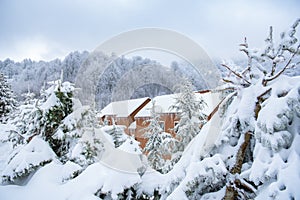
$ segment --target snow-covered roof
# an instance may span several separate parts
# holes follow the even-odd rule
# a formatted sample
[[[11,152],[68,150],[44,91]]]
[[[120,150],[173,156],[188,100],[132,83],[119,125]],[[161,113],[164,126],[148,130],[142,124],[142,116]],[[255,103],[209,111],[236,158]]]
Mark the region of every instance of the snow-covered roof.
[[[107,115],[115,115],[118,117],[126,117],[133,113],[135,110],[149,99],[150,99],[149,97],[145,97],[145,98],[136,99],[128,100],[113,102],[109,104],[104,108],[102,109],[100,113],[100,117]]]
[[[152,101],[155,101],[155,108],[156,112],[161,113],[174,113],[176,112],[173,108],[171,111],[170,106],[174,104],[175,104],[176,100],[175,101],[176,95],[177,94],[169,94],[171,95],[166,95],[158,96],[152,99]],[[139,111],[135,117],[146,117],[151,116],[151,114],[150,112],[152,107],[152,103],[149,103]]]
[[[155,101],[155,111],[158,113],[163,114],[170,113],[174,113],[178,112],[174,109],[169,108],[176,103],[176,98],[181,94],[169,94],[171,95],[166,95],[158,96],[152,99],[152,101]],[[201,97],[206,103],[208,105],[204,111],[208,115],[217,105],[220,101],[218,93],[213,93],[209,92],[201,94],[196,92],[195,94],[197,99],[200,100]],[[135,117],[150,117],[151,115],[150,110],[151,112],[152,104],[153,103],[149,103],[144,107],[137,113]]]

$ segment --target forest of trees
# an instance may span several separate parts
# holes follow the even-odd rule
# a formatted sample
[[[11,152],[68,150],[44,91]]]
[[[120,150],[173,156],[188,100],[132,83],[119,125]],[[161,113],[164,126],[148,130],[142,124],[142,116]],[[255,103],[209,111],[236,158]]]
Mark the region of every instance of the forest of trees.
[[[165,69],[169,66],[163,66],[155,61],[137,56],[132,58],[119,57],[113,56],[101,55],[103,60],[108,60],[111,62],[100,76],[97,83],[95,93],[95,98],[98,110],[99,109],[103,108],[113,100],[124,100],[125,96],[118,96],[117,99],[112,99],[113,90],[116,86],[122,76],[128,76],[127,80],[131,80],[135,81],[135,78],[130,76],[136,76],[137,71],[140,71],[139,74],[145,74],[144,76],[148,79],[154,82],[149,84],[140,83],[141,87],[135,89],[129,98],[153,97],[160,95],[173,93],[173,88],[169,88],[155,83],[170,76],[185,77],[189,79],[195,89],[199,90],[206,87],[203,77],[192,67],[185,63],[172,62],[168,69]],[[37,62],[29,59],[26,59],[21,62],[15,62],[9,59],[0,62],[0,70],[7,78],[18,100],[24,100],[23,94],[29,91],[38,97],[40,94],[40,90],[50,81],[59,79],[63,69],[63,80],[75,83],[78,72],[81,66],[89,57],[89,53],[85,51],[80,53],[80,52],[75,51],[66,56],[64,60],[56,59],[48,62],[42,61]],[[176,79],[167,78],[172,81],[171,85],[177,85]],[[130,82],[127,81],[126,84],[130,86]],[[155,76],[160,73],[163,76]],[[144,79],[139,81],[146,81]]]

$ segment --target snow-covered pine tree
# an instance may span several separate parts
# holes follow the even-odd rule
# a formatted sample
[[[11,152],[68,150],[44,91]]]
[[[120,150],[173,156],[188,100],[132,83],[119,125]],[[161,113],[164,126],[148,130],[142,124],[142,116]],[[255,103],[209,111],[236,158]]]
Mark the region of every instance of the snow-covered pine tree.
[[[143,129],[144,133],[144,136],[147,140],[146,145],[143,151],[147,153],[147,157],[151,167],[157,171],[161,171],[164,165],[165,161],[164,157],[168,152],[166,149],[167,145],[166,144],[167,139],[172,137],[169,133],[165,133],[160,124],[160,115],[156,112],[155,108],[155,101],[152,101],[151,117],[150,119],[145,121],[144,123],[149,125],[147,127]]]
[[[85,168],[89,165],[97,161],[99,156],[103,150],[103,145],[99,137],[95,134],[95,130],[98,126],[95,113],[93,111],[89,106],[82,106],[81,102],[77,98],[72,98],[73,103],[72,108],[73,111],[69,114],[61,121],[59,125],[55,130],[55,132],[52,136],[53,140],[57,141],[61,146],[61,155],[59,158],[62,162],[66,162],[70,159]]]
[[[35,94],[30,91],[30,89],[28,89],[28,92],[21,95],[22,97],[23,99],[24,97],[23,103],[26,105],[32,104],[34,103],[36,99],[35,98]]]
[[[228,148],[233,148],[236,154],[224,155],[229,159],[224,161],[228,166],[230,173],[226,189],[225,199],[237,199],[252,198],[256,195],[261,196],[267,195],[273,199],[293,199],[300,194],[295,192],[293,184],[285,179],[291,175],[299,173],[297,166],[300,161],[299,155],[296,156],[293,152],[298,150],[299,122],[300,92],[299,77],[290,77],[283,75],[286,71],[294,68],[299,67],[300,44],[298,38],[296,38],[296,29],[300,22],[299,18],[291,27],[288,31],[282,33],[278,43],[275,43],[273,36],[273,30],[271,26],[266,41],[266,46],[259,50],[250,48],[246,38],[241,47],[241,51],[245,53],[248,59],[248,63],[246,67],[234,66],[223,63],[223,66],[230,71],[230,75],[223,80],[227,83],[226,89],[233,91],[228,99],[231,99],[226,110],[223,126],[222,146]],[[294,177],[296,182],[300,181],[300,177]],[[247,166],[245,171],[244,166]]]
[[[23,145],[28,142],[28,139],[38,131],[37,127],[33,126],[35,123],[41,119],[41,112],[36,108],[36,104],[38,104],[38,99],[34,99],[34,94],[32,93],[27,93],[22,96],[26,97],[22,105],[17,106],[15,112],[11,115],[10,116],[9,123],[11,123],[14,127],[15,125],[15,130],[12,130],[10,134],[10,138],[9,140],[13,145],[15,147],[19,145]]]
[[[60,82],[54,92],[54,93],[56,97],[56,105],[52,106],[46,113],[45,128],[43,134],[47,141],[49,141],[50,145],[59,157],[60,157],[64,154],[65,154],[68,148],[68,144],[63,144],[62,141],[57,140],[52,137],[63,119],[67,116],[72,113],[73,109],[72,107],[73,105],[72,99],[73,95],[73,91],[74,89],[73,87],[70,83],[66,82],[62,84]]]
[[[2,122],[6,121],[6,119],[9,113],[15,108],[16,104],[16,102],[14,98],[13,93],[11,90],[9,85],[5,77],[1,72],[0,75],[0,122]]]
[[[55,81],[51,87],[44,91],[44,94],[47,100],[40,102],[37,100],[27,104],[19,106],[17,112],[15,119],[10,119],[9,123],[16,127],[9,141],[14,143],[14,150],[10,157],[17,157],[24,160],[29,159],[32,154],[25,154],[23,153],[36,139],[43,140],[43,144],[53,151],[54,157],[64,163],[71,160],[74,161],[85,168],[89,165],[97,161],[103,149],[103,145],[95,133],[96,124],[95,115],[88,106],[82,106],[78,99],[71,98],[71,94],[74,89],[72,84],[68,82],[60,83],[59,81]],[[38,163],[32,163],[33,168],[28,167],[25,171],[12,177],[14,179],[24,175],[25,176],[29,174],[28,172],[34,171],[37,167],[49,162],[44,162],[42,161]],[[8,168],[10,166],[13,159],[10,159],[7,164]],[[57,119],[54,119],[57,113],[59,115]],[[11,176],[9,174],[3,174],[3,176]]]
[[[76,145],[71,150],[71,157],[70,159],[81,166],[85,168],[90,165],[98,161],[99,159],[99,155],[103,152],[104,148],[103,144],[99,138],[94,134],[93,130],[86,130],[84,133],[83,137],[79,138]]]
[[[112,137],[116,148],[123,144],[124,143],[126,139],[125,134],[126,134],[124,130],[125,128],[124,126],[120,126],[116,125],[114,119],[112,119],[112,124],[113,128],[112,129],[109,133]]]
[[[180,120],[175,128],[176,136],[179,142],[177,144],[177,149],[174,151],[183,151],[190,141],[197,135],[200,130],[200,126],[204,124],[206,120],[206,116],[201,110],[205,109],[206,104],[203,99],[197,99],[197,98],[193,90],[193,86],[187,79],[183,79],[182,83],[177,86],[180,92],[176,98],[176,104],[170,107],[180,113]]]
[[[21,118],[19,121],[14,120],[17,127],[20,135],[22,135],[28,143],[35,135],[40,135],[49,143],[51,147],[58,157],[61,157],[67,153],[68,149],[68,144],[53,137],[63,119],[71,113],[73,104],[72,99],[72,93],[74,88],[70,82],[61,83],[60,81],[54,81],[51,87],[46,90],[44,94],[46,99],[41,102],[37,101],[34,101],[30,104],[20,106],[19,110]]]

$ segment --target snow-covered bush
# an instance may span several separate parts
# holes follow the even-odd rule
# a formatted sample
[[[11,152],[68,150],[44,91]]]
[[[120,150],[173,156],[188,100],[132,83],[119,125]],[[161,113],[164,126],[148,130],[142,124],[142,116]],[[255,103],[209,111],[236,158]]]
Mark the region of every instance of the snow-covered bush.
[[[26,176],[37,169],[37,168],[46,164],[56,159],[56,155],[50,147],[48,143],[43,140],[41,136],[36,136],[27,144],[14,150],[14,151],[9,159],[7,164],[1,174],[2,182],[12,182]]]
[[[70,159],[82,166],[85,167],[98,161],[101,156],[101,154],[104,150],[104,147],[101,141],[95,133],[94,129],[92,128],[86,128],[85,127],[84,132],[80,138],[77,141],[74,147],[74,148],[71,149],[70,154],[71,152]]]
[[[198,163],[199,167],[195,163],[194,169],[190,169],[188,173],[189,173],[193,176],[187,176],[190,180],[186,179],[185,182],[187,182],[185,192],[188,199],[200,199],[203,194],[219,190],[223,187],[226,180],[226,176],[228,172],[219,154],[215,154],[214,156],[208,158],[204,158],[201,162]]]

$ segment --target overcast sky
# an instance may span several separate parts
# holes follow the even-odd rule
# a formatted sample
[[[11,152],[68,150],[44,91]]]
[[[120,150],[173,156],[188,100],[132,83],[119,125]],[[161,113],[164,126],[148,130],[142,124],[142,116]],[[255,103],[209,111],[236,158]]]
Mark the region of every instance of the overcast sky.
[[[254,46],[260,46],[267,35],[268,27],[273,24],[276,33],[278,34],[290,26],[300,15],[300,2],[296,0],[269,0],[265,1],[254,0],[250,1],[242,0],[205,0],[122,0],[51,0],[47,1],[37,0],[0,0],[0,61],[9,58],[19,61],[25,58],[30,58],[34,60],[50,60],[58,57],[62,58],[72,51],[77,50],[81,51],[86,50],[91,51],[107,39],[122,32],[143,27],[156,27],[169,29],[180,32],[197,42],[212,57],[229,58],[240,54],[238,50],[238,45],[246,35],[249,43]]]

